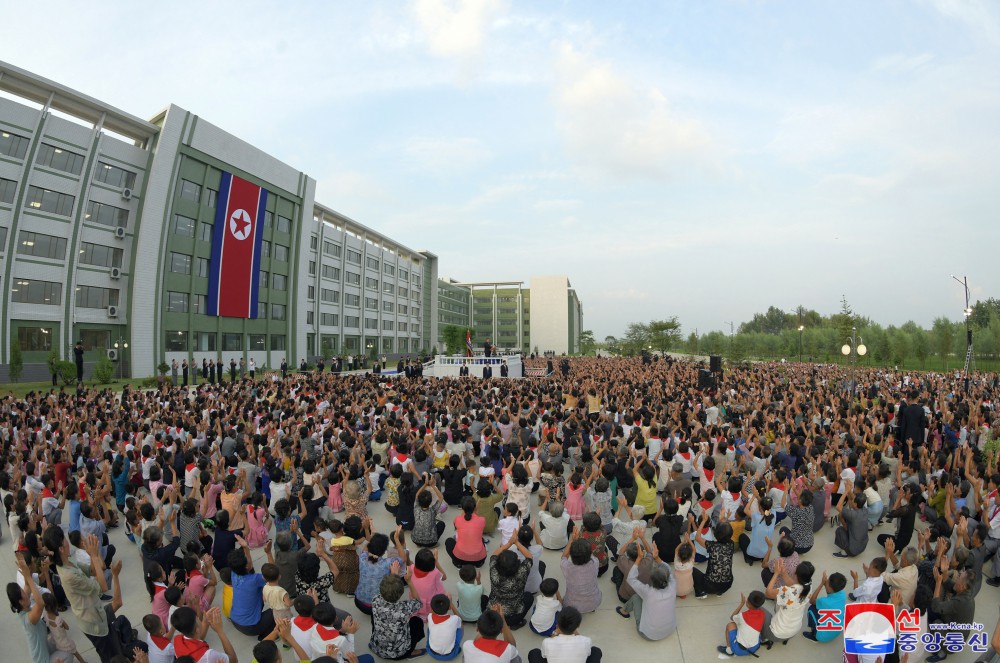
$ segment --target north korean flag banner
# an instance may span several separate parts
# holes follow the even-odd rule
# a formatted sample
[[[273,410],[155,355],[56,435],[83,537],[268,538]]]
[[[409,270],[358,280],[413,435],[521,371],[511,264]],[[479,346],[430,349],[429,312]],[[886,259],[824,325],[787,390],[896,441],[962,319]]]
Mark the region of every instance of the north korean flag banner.
[[[207,314],[227,317],[258,318],[258,306],[260,262],[267,194],[266,190],[228,172],[222,172],[219,190],[210,264]]]

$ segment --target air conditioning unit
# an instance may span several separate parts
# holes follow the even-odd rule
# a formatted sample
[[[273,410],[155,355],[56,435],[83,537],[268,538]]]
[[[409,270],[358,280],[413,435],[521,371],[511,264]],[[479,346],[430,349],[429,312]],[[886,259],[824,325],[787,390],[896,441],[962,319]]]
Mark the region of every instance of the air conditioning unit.
[[[121,275],[121,269],[117,267],[112,267],[110,270],[110,279],[116,280],[120,279]]]
[[[114,318],[118,318],[118,306],[112,305],[107,308],[108,317]]]
[[[107,349],[107,354],[108,358],[112,361],[117,361],[119,358],[119,354],[118,349],[112,348]]]
[[[126,187],[122,191],[122,198],[125,200],[131,200],[131,199],[133,195],[132,189]]]
[[[126,231],[124,227],[120,227],[115,228],[115,237],[119,239],[124,239],[126,234]]]

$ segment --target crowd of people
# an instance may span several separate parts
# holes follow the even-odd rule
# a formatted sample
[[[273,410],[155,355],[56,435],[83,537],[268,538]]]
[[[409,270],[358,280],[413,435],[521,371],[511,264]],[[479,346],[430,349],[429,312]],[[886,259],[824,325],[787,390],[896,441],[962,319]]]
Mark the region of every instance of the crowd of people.
[[[967,391],[956,375],[860,370],[852,383],[839,366],[764,364],[733,367],[710,392],[697,389],[697,363],[614,358],[572,358],[559,373],[536,379],[430,378],[419,374],[302,372],[258,377],[252,369],[220,384],[213,380],[152,390],[40,392],[0,400],[0,490],[17,570],[6,591],[34,663],[84,661],[70,630],[82,632],[102,662],[275,663],[290,649],[298,661],[366,661],[428,657],[439,660],[598,663],[603,655],[586,616],[611,603],[640,640],[663,641],[677,631],[679,599],[733,596],[732,619],[716,631],[721,655],[755,655],[802,635],[828,660],[840,660],[844,648],[821,648],[842,636],[848,603],[886,603],[913,620],[891,654],[857,656],[858,663],[938,661],[957,651],[981,651],[984,662],[1000,657],[1000,633],[975,632],[977,594],[1000,585],[1000,470],[992,428],[997,422],[997,375],[975,375]],[[138,625],[122,614],[122,584],[141,578],[150,602]],[[817,537],[832,539],[837,556],[857,560],[849,579],[813,550]],[[761,575],[750,587],[734,583],[736,552]],[[524,627],[544,638],[530,651],[519,650],[515,633]],[[238,651],[228,635],[235,631],[258,641],[251,651]]]

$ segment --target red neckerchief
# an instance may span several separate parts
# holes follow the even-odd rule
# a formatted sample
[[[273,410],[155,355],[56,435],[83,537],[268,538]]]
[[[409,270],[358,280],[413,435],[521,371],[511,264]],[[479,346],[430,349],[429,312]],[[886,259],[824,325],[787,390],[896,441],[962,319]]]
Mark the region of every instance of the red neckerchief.
[[[159,594],[165,591],[167,587],[164,583],[154,582],[154,596]]]
[[[166,649],[170,644],[170,640],[167,638],[162,636],[150,634],[150,639],[156,647],[162,651]]]
[[[707,470],[703,469],[703,474],[704,472],[705,477],[708,481],[710,484],[713,480],[714,476],[714,470]]]
[[[47,498],[54,497],[54,495],[50,489],[46,486],[43,490],[42,492],[42,496],[43,498]]]
[[[340,636],[340,632],[334,628],[330,628],[317,624],[316,629],[317,632],[324,641],[332,640]]]
[[[315,620],[310,617],[302,616],[301,615],[296,617],[292,620],[293,624],[303,631],[308,631],[316,624]]]
[[[495,657],[499,658],[506,649],[508,645],[507,641],[494,639],[478,638],[473,641],[474,647]]]
[[[740,498],[740,491],[732,492],[734,491],[729,491],[732,499],[734,500],[732,501],[738,501]]]
[[[423,571],[419,569],[415,568],[413,570],[413,576],[417,578],[422,578],[427,576],[430,572],[428,571]]]
[[[210,648],[206,642],[188,638],[182,635],[177,635],[174,639],[174,643],[175,655],[179,658],[183,656],[191,656],[194,661],[199,661]]]
[[[433,612],[430,616],[431,621],[436,624],[440,624],[444,623],[450,619],[450,615],[444,614],[446,615],[438,615]]]

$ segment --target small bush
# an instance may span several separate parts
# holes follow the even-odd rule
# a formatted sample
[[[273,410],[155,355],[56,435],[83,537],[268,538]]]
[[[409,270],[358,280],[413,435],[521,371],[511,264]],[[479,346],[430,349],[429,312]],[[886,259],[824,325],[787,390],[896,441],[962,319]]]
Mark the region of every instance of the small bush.
[[[108,384],[114,379],[115,367],[106,353],[100,357],[95,366],[93,376],[97,384]]]
[[[62,383],[63,386],[69,386],[76,383],[77,373],[76,365],[70,361],[59,361],[56,366],[57,370],[57,374]]]
[[[23,372],[23,358],[19,343],[17,339],[11,339],[10,348],[10,356],[8,369],[10,380],[15,383],[18,382]]]

